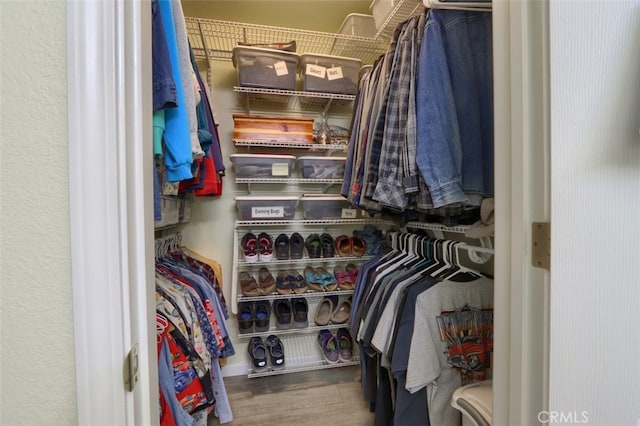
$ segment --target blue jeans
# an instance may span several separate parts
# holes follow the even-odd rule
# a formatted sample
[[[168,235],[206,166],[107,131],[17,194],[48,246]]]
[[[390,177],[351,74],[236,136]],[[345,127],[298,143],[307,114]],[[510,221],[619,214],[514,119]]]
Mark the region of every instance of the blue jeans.
[[[417,114],[418,150],[416,162],[430,192],[434,208],[456,203],[479,205],[483,197],[493,195],[494,187],[493,131],[492,32],[491,13],[447,10],[431,10],[428,16],[419,57],[416,103]]]

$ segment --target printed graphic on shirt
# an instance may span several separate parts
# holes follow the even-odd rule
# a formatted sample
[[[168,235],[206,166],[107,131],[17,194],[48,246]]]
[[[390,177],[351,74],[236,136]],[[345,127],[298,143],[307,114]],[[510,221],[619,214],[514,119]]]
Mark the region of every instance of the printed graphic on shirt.
[[[463,385],[483,380],[489,378],[491,366],[491,355],[493,348],[493,309],[481,309],[465,306],[453,311],[444,311],[436,318],[439,330],[441,342],[447,343],[445,353],[449,366],[458,369]]]

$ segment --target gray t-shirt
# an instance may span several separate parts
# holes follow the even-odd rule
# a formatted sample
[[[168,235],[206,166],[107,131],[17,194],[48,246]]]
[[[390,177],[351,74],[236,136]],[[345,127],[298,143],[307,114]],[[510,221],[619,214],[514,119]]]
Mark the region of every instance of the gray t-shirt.
[[[427,390],[427,401],[430,421],[431,425],[446,426],[456,426],[461,424],[460,413],[449,405],[453,392],[462,385],[460,369],[451,367],[448,355],[452,353],[447,339],[441,340],[441,330],[438,325],[438,318],[460,309],[489,310],[493,309],[493,280],[482,276],[475,281],[467,282],[442,281],[420,294],[416,300],[414,330],[411,341],[407,371],[406,388],[409,392],[414,393],[426,386]],[[467,334],[458,326],[457,337],[463,336]]]

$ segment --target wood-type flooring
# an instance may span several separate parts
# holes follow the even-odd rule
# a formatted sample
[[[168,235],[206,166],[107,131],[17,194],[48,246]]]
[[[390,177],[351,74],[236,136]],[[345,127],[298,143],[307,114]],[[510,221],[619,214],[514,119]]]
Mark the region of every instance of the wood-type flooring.
[[[234,426],[244,425],[313,426],[358,426],[373,425],[373,414],[369,410],[369,403],[364,401],[360,381],[360,366],[352,366],[255,378],[250,379],[245,376],[228,377],[224,379],[234,419],[229,425]],[[207,426],[219,425],[219,420],[211,414]]]

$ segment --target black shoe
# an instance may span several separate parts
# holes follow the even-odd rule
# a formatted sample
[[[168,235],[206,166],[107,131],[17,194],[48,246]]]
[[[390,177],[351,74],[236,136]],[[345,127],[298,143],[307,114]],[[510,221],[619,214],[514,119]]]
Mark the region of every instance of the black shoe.
[[[285,360],[284,347],[282,342],[277,336],[273,335],[269,335],[266,340],[268,351],[271,362],[272,369],[275,370],[283,369],[285,366]]]
[[[290,245],[289,238],[285,233],[278,235],[275,241],[275,249],[276,259],[281,260],[288,260],[290,255],[289,252],[289,247]]]
[[[283,330],[291,328],[292,313],[292,309],[291,304],[289,299],[276,299],[273,303],[273,307],[274,313],[276,317],[276,329]]]
[[[310,234],[305,241],[305,246],[307,250],[308,256],[310,258],[320,258],[322,255],[322,246],[319,234]]]
[[[294,298],[291,302],[293,314],[293,326],[296,328],[306,328],[308,325],[308,303],[306,298]]]
[[[267,359],[267,349],[264,343],[260,337],[252,337],[249,342],[247,350],[252,362],[252,366],[255,372],[260,372],[264,371],[268,368]]]
[[[252,333],[254,329],[254,302],[240,302],[238,305],[238,314],[237,316],[239,328],[239,333],[244,334],[248,333]]]
[[[290,244],[290,253],[291,259],[301,259],[303,256],[305,243],[303,238],[301,234],[296,232],[291,235],[289,242]]]
[[[264,300],[255,302],[254,318],[255,332],[264,332],[269,330],[270,319],[271,311],[271,304],[267,301]]]
[[[328,233],[324,233],[320,236],[321,244],[321,256],[324,258],[331,258],[335,256],[335,242],[332,236]]]

